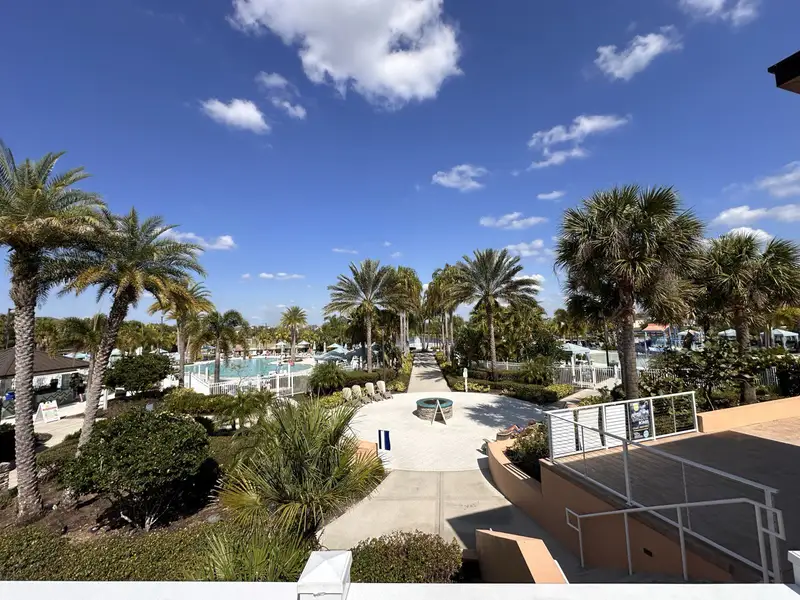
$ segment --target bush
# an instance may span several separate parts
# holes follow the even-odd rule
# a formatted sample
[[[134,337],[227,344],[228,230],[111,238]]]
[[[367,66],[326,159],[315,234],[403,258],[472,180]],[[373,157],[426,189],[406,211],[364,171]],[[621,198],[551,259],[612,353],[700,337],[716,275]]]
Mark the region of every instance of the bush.
[[[502,393],[519,399],[538,404],[546,404],[556,402],[558,397],[556,392],[540,385],[528,384],[511,381],[500,383]]]
[[[330,395],[321,397],[319,400],[325,408],[335,408],[345,403],[344,397],[341,391],[337,391]]]
[[[194,418],[195,422],[199,423],[205,430],[208,436],[213,436],[216,430],[216,425],[213,419],[203,416],[195,416]]]
[[[195,577],[189,568],[204,559],[208,551],[207,537],[209,532],[219,529],[219,525],[204,525],[175,531],[155,532],[144,535],[107,535],[95,540],[72,543],[65,537],[36,526],[8,529],[0,535],[0,580],[151,581],[189,580]]]
[[[138,356],[124,356],[114,363],[107,371],[105,385],[110,388],[121,388],[134,393],[139,393],[156,388],[160,382],[173,372],[171,361],[169,357],[161,354],[143,354]]]
[[[97,417],[107,419],[115,418],[127,412],[145,409],[148,404],[153,404],[157,406],[161,403],[151,398],[143,398],[123,397],[116,399],[110,399],[106,410],[102,409],[98,410]]]
[[[537,480],[541,480],[540,459],[549,457],[549,445],[547,427],[543,422],[526,427],[523,431],[515,440],[511,447],[507,451],[508,458],[523,471]]]
[[[574,389],[572,385],[568,384],[552,384],[545,387],[545,390],[554,392],[559,400],[564,398],[572,394]]]
[[[310,374],[308,384],[309,390],[318,395],[325,395],[342,389],[347,379],[345,372],[339,365],[333,362],[327,362],[315,365]]]
[[[462,551],[456,541],[446,542],[440,535],[412,532],[398,532],[360,542],[352,551],[353,559],[351,570],[351,581],[361,583],[449,583],[460,569],[462,560]]]
[[[193,416],[222,415],[229,408],[230,396],[224,395],[204,395],[187,388],[177,388],[166,395],[165,396],[160,408],[166,411]]]
[[[58,474],[64,466],[75,457],[76,452],[80,435],[80,430],[66,436],[62,442],[52,447],[45,449],[36,455],[37,468],[40,472],[43,470],[49,474]]]
[[[79,494],[96,493],[111,500],[114,509],[121,518],[148,531],[168,510],[177,508],[190,490],[193,478],[200,474],[200,467],[208,457],[208,439],[203,427],[189,418],[163,413],[137,411],[127,413],[112,420],[97,423],[91,439],[83,448],[80,456],[65,465],[62,481]]]
[[[548,357],[541,356],[529,361],[525,362],[521,367],[516,378],[520,382],[545,386],[550,385],[553,380],[553,365],[552,360]]]
[[[345,377],[344,382],[342,387],[351,387],[354,385],[359,385],[363,387],[368,382],[374,383],[383,378],[381,372],[377,371],[370,372],[364,371],[343,371]]]
[[[398,378],[387,384],[388,391],[396,393],[402,393],[406,392],[408,388],[408,381]]]

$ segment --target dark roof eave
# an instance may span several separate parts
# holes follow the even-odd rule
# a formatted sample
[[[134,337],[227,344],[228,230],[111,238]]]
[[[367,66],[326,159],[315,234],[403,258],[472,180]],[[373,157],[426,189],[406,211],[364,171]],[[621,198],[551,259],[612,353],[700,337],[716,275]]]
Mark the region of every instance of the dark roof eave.
[[[782,60],[768,68],[768,73],[775,75],[776,86],[785,90],[800,93],[800,50],[792,55]]]

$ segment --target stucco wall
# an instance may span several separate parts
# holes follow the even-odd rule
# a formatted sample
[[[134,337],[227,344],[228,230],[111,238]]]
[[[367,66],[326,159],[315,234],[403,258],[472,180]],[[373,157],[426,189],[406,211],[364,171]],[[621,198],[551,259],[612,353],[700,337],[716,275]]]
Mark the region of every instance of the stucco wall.
[[[745,405],[726,409],[722,409],[698,414],[698,429],[704,433],[715,433],[749,425],[800,416],[800,397],[793,397],[749,405]]]
[[[476,530],[476,545],[482,580],[488,583],[568,583],[544,543],[540,539],[487,530]]]
[[[579,514],[609,511],[620,507],[603,498],[589,486],[580,483],[546,461],[541,461],[541,483],[534,481],[511,464],[504,452],[512,441],[489,443],[488,462],[495,485],[514,504],[520,507],[575,554],[580,555],[578,533],[567,525],[565,507]],[[682,567],[676,529],[674,536],[666,535],[649,525],[647,519],[629,516],[629,526],[633,571],[682,576]],[[624,570],[628,567],[623,517],[618,515],[583,520],[583,538],[584,556],[587,567],[602,567]],[[720,582],[727,582],[733,579],[728,570],[734,568],[723,560],[711,562],[698,553],[687,550],[687,565],[690,579]]]

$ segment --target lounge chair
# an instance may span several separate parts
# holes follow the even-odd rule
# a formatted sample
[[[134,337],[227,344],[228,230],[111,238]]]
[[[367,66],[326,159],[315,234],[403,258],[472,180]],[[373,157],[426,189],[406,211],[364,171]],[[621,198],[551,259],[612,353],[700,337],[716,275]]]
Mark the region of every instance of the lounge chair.
[[[385,382],[382,380],[377,381],[377,390],[380,395],[385,399],[389,399],[393,397],[391,393],[387,390]]]
[[[358,402],[364,404],[369,402],[363,394],[360,385],[353,385],[352,387],[353,399]]]
[[[376,392],[374,384],[368,381],[365,385],[365,393],[368,398],[372,401],[380,401],[384,399],[380,394]]]
[[[352,390],[349,388],[344,388],[342,391],[342,395],[345,402],[348,403],[352,402],[353,398]]]

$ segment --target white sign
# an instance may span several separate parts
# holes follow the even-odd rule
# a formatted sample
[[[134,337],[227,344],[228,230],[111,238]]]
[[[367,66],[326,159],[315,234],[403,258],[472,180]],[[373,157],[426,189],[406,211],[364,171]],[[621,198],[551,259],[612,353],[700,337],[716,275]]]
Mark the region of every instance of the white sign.
[[[463,377],[466,379],[468,376],[468,370],[469,369],[465,368],[463,370]]]
[[[47,423],[59,421],[60,417],[57,404],[55,401],[39,403],[34,420],[34,422],[42,422]]]

